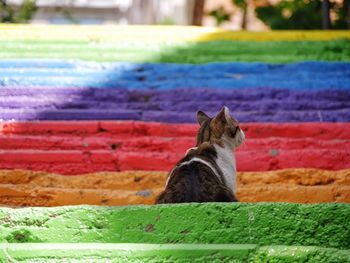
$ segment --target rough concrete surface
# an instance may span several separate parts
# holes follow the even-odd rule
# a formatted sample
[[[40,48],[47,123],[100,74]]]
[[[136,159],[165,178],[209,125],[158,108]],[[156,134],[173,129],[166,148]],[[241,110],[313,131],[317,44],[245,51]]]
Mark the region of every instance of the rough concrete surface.
[[[219,62],[255,62],[278,63],[287,63],[305,61],[342,61],[347,62],[350,60],[349,51],[349,40],[315,41],[296,41],[290,42],[286,41],[270,42],[240,41],[213,41],[205,43],[166,43],[145,45],[142,41],[139,43],[121,43],[101,42],[97,44],[93,41],[89,40],[78,41],[74,40],[69,41],[65,40],[46,40],[38,42],[37,40],[25,40],[21,39],[16,41],[10,40],[0,40],[0,46],[4,51],[0,53],[0,59],[71,59],[89,61],[109,62],[122,61],[134,62],[173,63],[190,63],[197,64],[210,63],[214,61]]]
[[[220,204],[208,203],[206,204],[192,204],[168,205],[112,207],[81,206],[46,208],[21,208],[17,209],[5,208],[0,208],[0,241],[12,243],[41,242],[77,243],[84,242],[123,243],[152,243],[156,244],[179,243],[235,244],[255,244],[264,245],[281,244],[286,245],[317,246],[341,249],[350,249],[350,228],[348,221],[350,214],[350,206],[346,204],[319,204],[311,205],[280,203],[240,203]]]
[[[84,88],[108,88],[142,90],[167,90],[183,88],[189,88],[193,89],[204,88],[219,90],[229,90],[250,88],[271,89],[284,89],[301,91],[314,90],[348,90],[349,76],[343,73],[349,71],[350,63],[342,62],[305,62],[285,64],[250,63],[210,63],[199,65],[183,64],[150,63],[146,64],[138,63],[105,63],[46,60],[27,60],[24,65],[20,61],[3,60],[0,75],[0,86],[7,87],[16,86],[28,88],[38,87],[83,88],[80,93],[84,94]]]
[[[350,250],[342,250],[318,247],[302,246],[281,246],[276,245],[264,246],[241,244],[134,244],[130,243],[126,244],[84,243],[27,243],[25,244],[17,243],[0,244],[0,259],[7,261],[16,260],[23,262],[62,262],[73,261],[78,263],[83,262],[188,262],[256,262],[254,263],[266,262],[350,262]]]
[[[0,208],[0,262],[184,262],[350,262],[350,205],[350,170],[350,157],[349,108],[350,36],[347,31],[311,32],[271,32],[263,33],[239,32],[193,27],[126,27],[0,25],[0,122],[0,133],[0,167],[11,170],[0,170],[0,205],[7,206]],[[238,196],[242,203],[219,204],[193,204],[146,206],[130,206],[134,204],[151,204],[164,185],[166,173],[193,143],[197,126],[177,123],[194,123],[197,109],[213,114],[223,105],[229,106],[247,134],[246,144],[237,151],[238,172]],[[129,122],[10,122],[14,120],[129,120],[156,121],[176,124]],[[285,203],[244,203],[270,201],[307,203],[338,202],[312,205]],[[47,208],[9,208],[9,206],[59,206]],[[129,170],[163,170],[163,172],[141,171],[115,172]],[[62,206],[62,205],[96,204],[101,206]],[[299,169],[295,167],[320,168],[329,170]],[[226,63],[237,61],[266,63]],[[142,63],[109,63],[118,61]],[[29,170],[12,170],[20,167]]]
[[[177,161],[183,157],[187,149],[195,145],[195,135],[199,125],[150,123],[140,122],[5,122],[0,124],[0,169],[28,169],[66,174],[77,174],[104,171],[147,170],[158,170],[169,171]],[[314,168],[336,170],[349,168],[350,163],[349,136],[349,123],[319,123],[285,124],[250,123],[241,125],[246,134],[246,140],[243,146],[237,149],[236,155],[238,171],[258,171],[275,170],[289,168]]]
[[[241,79],[233,85],[247,85],[248,88],[235,88],[230,84],[230,89],[224,90],[209,88],[196,88],[206,84],[200,84],[197,79],[193,79],[194,88],[163,90],[146,89],[140,90],[130,90],[126,89],[128,81],[145,88],[145,82],[131,76],[141,74],[135,69],[124,78],[122,88],[104,89],[70,87],[78,84],[79,80],[73,80],[67,76],[74,83],[65,88],[49,87],[28,88],[28,84],[22,87],[10,87],[8,82],[4,82],[5,87],[0,90],[0,99],[1,119],[7,120],[127,120],[162,121],[169,123],[192,123],[196,121],[194,113],[198,110],[203,110],[210,114],[214,114],[224,105],[228,106],[236,118],[242,122],[334,122],[349,121],[350,94],[349,90],[338,90],[343,85],[347,85],[348,81],[339,79],[339,74],[330,70],[329,77],[325,75],[321,81],[327,90],[297,90],[275,89],[265,87],[257,88],[262,84],[250,83],[243,84]],[[174,82],[173,78],[179,79],[176,72],[172,79],[168,72],[166,76],[154,77],[153,70],[145,69],[152,78],[160,79],[156,85],[168,85]],[[285,81],[286,77],[280,77],[284,85],[296,85],[307,88],[308,84],[298,80],[293,84]],[[44,80],[43,76],[38,76],[32,84],[41,85],[38,80]],[[3,77],[9,79],[9,72],[2,72]],[[261,81],[259,74],[255,72],[256,76],[249,76]],[[270,76],[270,80],[279,87],[274,77]],[[189,76],[184,76],[186,80],[186,88],[189,84]],[[46,77],[49,81],[53,80],[54,74]],[[303,76],[295,76],[291,79],[303,79]],[[23,76],[24,81],[33,79]],[[316,87],[320,87],[318,83],[311,82]],[[271,75],[277,74],[271,68]],[[67,75],[71,73],[71,69],[67,69]],[[82,74],[82,78],[91,74]],[[305,74],[301,69],[299,74]],[[332,82],[332,75],[336,77]],[[14,70],[24,71],[19,68]],[[218,80],[221,84],[225,81]],[[175,85],[184,85],[179,83]]]
[[[128,26],[104,25],[105,26],[95,25],[42,25],[2,24],[0,26],[1,33],[0,40],[18,40],[22,39],[31,40],[46,39],[44,40],[74,39],[82,41],[87,40],[94,42],[105,41],[110,40],[116,42],[124,41],[127,42],[138,42],[143,44],[151,42],[157,43],[160,42],[197,41],[208,41],[225,39],[232,40],[275,41],[321,40],[348,39],[350,38],[347,30],[330,30],[326,32],[322,30],[283,30],[263,32],[239,31],[234,31],[211,27],[183,26],[172,26],[132,25]]]
[[[153,204],[156,197],[164,187],[167,176],[167,172],[136,171],[122,172],[104,172],[74,176],[68,176],[21,170],[1,170],[0,175],[0,204],[7,206],[52,206],[88,204],[93,205],[120,205]],[[309,169],[291,169],[266,172],[238,172],[238,197],[241,202],[260,202],[265,201],[276,202],[316,203],[333,202],[343,202],[350,203],[350,170],[332,171]]]

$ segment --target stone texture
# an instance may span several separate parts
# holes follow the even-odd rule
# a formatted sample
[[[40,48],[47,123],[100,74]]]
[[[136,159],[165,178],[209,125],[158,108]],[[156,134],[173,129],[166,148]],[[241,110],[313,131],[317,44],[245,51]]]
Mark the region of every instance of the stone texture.
[[[347,73],[350,69],[350,63],[341,62],[303,62],[287,64],[247,63],[209,63],[201,65],[185,64],[157,64],[153,63],[143,64],[109,63],[75,62],[67,62],[63,60],[59,65],[57,61],[44,60],[40,63],[35,60],[25,66],[10,60],[2,62],[8,66],[0,71],[0,86],[5,87],[17,86],[26,88],[33,87],[100,88],[114,88],[118,89],[125,88],[133,90],[167,90],[183,88],[197,89],[202,88],[229,90],[251,88],[258,88],[262,89],[269,88],[295,90],[349,90],[350,77]]]
[[[173,37],[173,35],[167,37],[166,43],[147,43],[145,37],[135,42],[121,39],[117,42],[103,39],[97,42],[89,37],[82,40],[74,40],[75,37],[70,36],[68,40],[61,36],[55,35],[53,40],[47,33],[41,40],[34,38],[28,40],[25,36],[17,35],[16,41],[5,36],[5,39],[0,37],[0,47],[2,51],[0,55],[0,59],[36,59],[40,58],[45,59],[77,59],[93,61],[114,61],[147,62],[186,63],[207,63],[215,61],[220,62],[236,61],[251,62],[262,61],[260,62],[279,63],[306,61],[349,61],[349,41],[345,39],[339,40],[313,41],[306,41],[304,37],[306,33],[297,41],[277,41],[267,42],[254,40],[266,38],[269,32],[265,32],[262,34],[258,34],[249,41],[212,41],[205,43],[196,42],[188,43],[184,43],[178,38],[176,43],[169,43],[169,37]],[[152,36],[152,42],[160,38],[159,33]],[[320,35],[324,38],[328,38],[329,32],[322,32]],[[298,34],[293,32],[286,32],[294,39]],[[205,38],[210,38],[213,34],[206,34]],[[282,32],[272,32],[276,36]],[[114,34],[114,37],[121,36],[118,34]],[[348,34],[345,30],[341,34]],[[113,36],[108,31],[108,36]],[[143,34],[132,34],[138,36]],[[101,29],[95,30],[94,33]]]
[[[178,160],[182,158],[188,148],[193,147],[198,125],[149,123],[143,122],[96,122],[5,122],[0,125],[0,169],[29,169],[67,174],[77,174],[102,171],[138,170],[169,171]],[[315,168],[336,170],[349,168],[350,160],[350,136],[348,132],[349,124],[345,123],[315,123],[293,124],[278,124],[250,123],[241,125],[247,138],[243,146],[237,149],[236,155],[238,171],[258,171],[275,170],[287,168]]]
[[[349,88],[350,80],[347,73],[350,69],[349,63],[308,62],[289,64],[239,63],[213,63],[202,65],[176,64],[157,64],[97,63],[57,61],[34,61],[22,64],[15,61],[2,61],[3,65],[0,75],[0,115],[0,119],[5,120],[134,120],[169,122],[175,123],[195,122],[194,113],[199,109],[214,114],[224,105],[228,106],[236,117],[243,122],[348,122],[350,117]]]
[[[121,205],[144,204],[153,204],[156,197],[164,187],[166,179],[167,172],[138,171],[121,172],[105,172],[68,176],[23,170],[0,170],[0,204],[7,206],[53,206],[86,204],[95,205]],[[316,203],[327,202],[343,202],[350,203],[350,170],[331,171],[312,169],[289,169],[267,172],[238,172],[238,197],[241,202],[260,202],[264,201],[275,202]]]
[[[182,243],[231,244],[249,244],[270,245],[274,244],[312,246],[317,246],[341,249],[350,249],[350,231],[348,220],[350,213],[350,206],[346,204],[319,204],[311,205],[280,203],[261,203],[255,204],[239,203],[221,204],[208,203],[204,204],[193,204],[142,206],[110,207],[81,206],[46,208],[22,208],[18,209],[0,208],[0,242],[18,243],[29,242],[64,243],[68,242],[73,243],[95,242],[110,243],[149,243],[153,244]]]
[[[113,25],[59,25],[61,26],[31,24],[30,26],[24,25],[1,24],[0,27],[1,33],[0,40],[18,40],[23,39],[30,43],[36,43],[38,39],[43,39],[51,43],[56,43],[63,40],[66,44],[71,44],[75,39],[81,42],[88,41],[96,45],[101,43],[110,41],[116,44],[121,41],[138,44],[143,47],[147,46],[151,43],[162,43],[167,42],[173,43],[191,41],[195,40],[200,41],[210,41],[223,39],[228,40],[238,40],[242,41],[246,40],[261,41],[281,41],[320,40],[325,41],[339,39],[350,39],[347,30],[330,30],[326,32],[319,30],[268,31],[263,33],[250,31],[239,31],[225,30],[221,28],[184,26],[164,26],[134,25],[129,27]]]
[[[218,245],[214,244],[124,244],[83,243],[85,244],[65,243],[36,243],[16,244],[12,243],[10,244],[0,244],[0,260],[8,261],[15,260],[22,262],[62,262],[73,261],[78,263],[85,262],[184,262],[243,262],[287,262],[291,261],[296,262],[314,261],[321,262],[350,262],[350,254],[349,250],[330,249],[331,248],[296,246],[282,246],[275,245],[267,246],[227,244]]]

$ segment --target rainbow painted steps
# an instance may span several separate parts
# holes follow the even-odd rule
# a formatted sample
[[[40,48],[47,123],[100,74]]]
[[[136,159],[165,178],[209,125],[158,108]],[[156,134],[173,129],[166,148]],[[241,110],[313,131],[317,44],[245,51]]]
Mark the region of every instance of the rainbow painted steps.
[[[337,63],[311,62],[287,64],[237,63],[214,63],[202,65],[164,64],[97,63],[31,60],[24,62],[20,60],[2,60],[0,64],[0,87],[0,120],[135,120],[179,123],[195,122],[195,111],[203,109],[212,114],[225,105],[231,108],[236,119],[249,122],[348,122],[350,114],[350,93],[348,89],[350,67],[350,63]]]
[[[237,118],[245,121],[242,125],[247,134],[246,144],[237,152],[239,197],[244,201],[278,201],[311,203],[326,202],[349,202],[349,109],[350,35],[348,31],[330,32],[299,32],[237,33],[205,28],[179,27],[9,26],[0,24],[0,119],[10,121],[0,123],[0,168],[11,170],[0,170],[0,204],[21,206],[80,204],[117,205],[151,203],[164,184],[166,173],[193,143],[197,126],[189,124],[195,122],[194,113],[202,105],[211,114],[226,103]],[[307,205],[284,203],[192,204],[160,206],[133,206],[119,207],[75,206],[48,208],[0,208],[0,261],[49,262],[86,261],[88,257],[96,262],[112,260],[157,261],[171,260],[177,262],[200,261],[276,262],[281,261],[350,262],[350,230],[348,222],[350,205],[342,203]],[[213,63],[201,65],[175,64],[150,64],[146,62],[188,63],[199,64],[216,61],[230,63]],[[142,122],[101,121],[102,120],[146,120]],[[231,63],[236,61],[256,61],[273,63]],[[108,63],[108,61],[144,62],[140,64],[127,63]],[[60,120],[56,122],[35,122],[38,120]],[[93,120],[89,121],[66,122],[62,120]],[[75,62],[67,59],[93,60]],[[177,123],[171,125],[152,121]],[[274,63],[298,62],[289,64]]]
[[[2,245],[3,249],[0,255],[6,259],[11,259],[11,255],[28,261],[36,257],[46,262],[48,255],[58,259],[73,258],[75,249],[77,259],[86,255],[99,258],[110,255],[123,256],[129,259],[133,250],[142,258],[155,257],[173,257],[181,262],[181,258],[189,253],[195,257],[212,256],[214,260],[223,256],[226,260],[234,258],[243,262],[252,257],[257,263],[267,259],[319,259],[328,262],[335,260],[349,261],[350,231],[348,220],[350,213],[350,206],[345,204],[304,205],[275,203],[241,204],[192,204],[124,207],[96,207],[82,206],[70,207],[14,209],[0,208],[0,240],[8,242]],[[70,246],[65,242],[74,243],[64,256],[62,249]],[[91,243],[96,242],[101,243],[91,250],[93,244],[87,244],[84,249],[85,242]],[[248,244],[246,245],[220,245],[214,246],[201,244]],[[51,251],[44,251],[55,245],[51,243],[61,243]],[[139,243],[129,247],[117,243]],[[19,243],[32,243],[25,247]],[[178,245],[153,245],[149,244],[170,244]],[[142,243],[147,243],[142,249]],[[181,245],[190,243],[194,245]],[[122,254],[122,248],[126,249]]]

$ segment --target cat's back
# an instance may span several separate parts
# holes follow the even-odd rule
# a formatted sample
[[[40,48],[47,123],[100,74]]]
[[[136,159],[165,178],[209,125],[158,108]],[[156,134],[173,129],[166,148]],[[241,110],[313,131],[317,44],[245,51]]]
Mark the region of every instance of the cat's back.
[[[235,201],[233,194],[229,189],[220,182],[219,176],[208,160],[202,160],[203,157],[195,153],[188,156],[181,161],[179,163],[173,170],[169,176],[169,180],[165,189],[158,197],[156,203],[178,203],[201,202],[224,202]]]

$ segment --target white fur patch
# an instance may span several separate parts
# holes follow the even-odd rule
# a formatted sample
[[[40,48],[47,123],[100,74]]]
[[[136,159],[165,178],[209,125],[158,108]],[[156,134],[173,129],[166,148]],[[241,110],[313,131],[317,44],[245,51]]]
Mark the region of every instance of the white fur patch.
[[[244,132],[240,129],[236,134],[235,138],[228,138],[225,134],[222,138],[224,143],[224,147],[214,144],[217,154],[217,158],[216,162],[222,171],[224,176],[225,184],[228,187],[232,190],[235,195],[236,191],[236,162],[234,153],[233,149],[239,146],[244,142],[245,136]]]
[[[223,174],[225,182],[224,183],[226,186],[232,190],[235,195],[236,191],[236,163],[234,154],[232,150],[232,148],[227,145],[223,147],[220,146],[216,144],[214,144],[214,146],[217,152],[217,157],[216,162],[217,164],[220,168]]]
[[[234,139],[235,143],[234,142],[234,147],[238,147],[242,144],[245,139],[245,135],[243,131],[240,128],[239,133],[238,131]]]
[[[224,110],[225,116],[226,121],[229,122],[230,118],[230,112],[228,107],[224,106]]]

